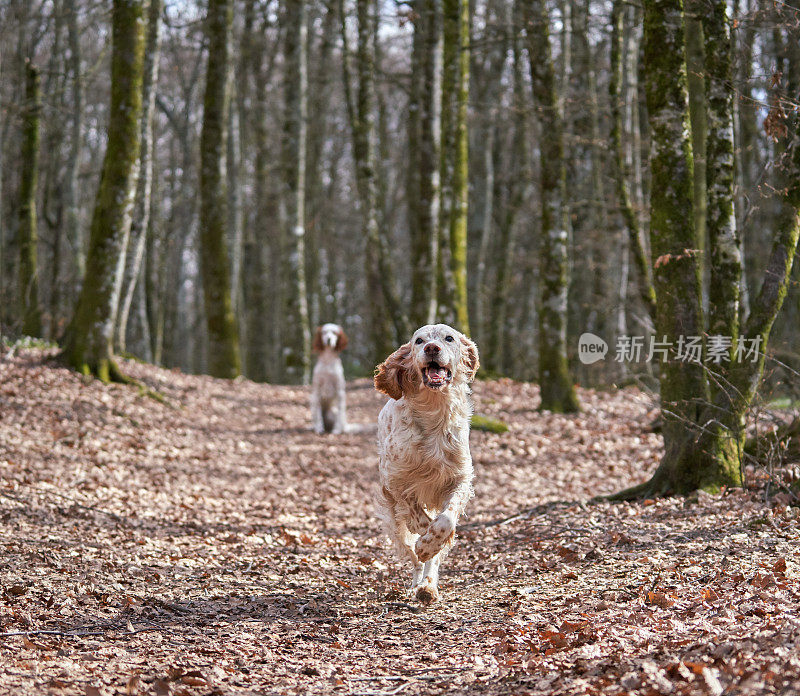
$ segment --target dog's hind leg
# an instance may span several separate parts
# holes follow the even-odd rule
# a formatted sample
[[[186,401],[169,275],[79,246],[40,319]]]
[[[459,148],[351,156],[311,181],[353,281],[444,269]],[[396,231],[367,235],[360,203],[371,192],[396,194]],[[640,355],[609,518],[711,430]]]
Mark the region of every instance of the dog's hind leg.
[[[400,505],[388,490],[384,487],[381,491],[379,514],[384,521],[387,533],[394,543],[396,552],[400,559],[409,561],[413,567],[412,582],[412,590],[418,585],[423,576],[423,563],[418,559],[414,549],[414,543],[418,535],[409,530],[408,519],[408,506]]]

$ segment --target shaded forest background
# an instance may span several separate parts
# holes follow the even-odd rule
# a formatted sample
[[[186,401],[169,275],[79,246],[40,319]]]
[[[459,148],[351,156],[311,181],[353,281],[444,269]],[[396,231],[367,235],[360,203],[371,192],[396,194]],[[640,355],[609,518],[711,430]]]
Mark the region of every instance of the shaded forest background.
[[[406,340],[408,328],[433,316],[466,326],[481,347],[488,372],[530,380],[537,374],[543,275],[542,180],[552,122],[533,82],[534,48],[547,38],[557,116],[563,126],[568,303],[563,310],[573,379],[589,385],[618,379],[651,366],[606,362],[586,368],[576,361],[577,336],[588,330],[613,344],[617,335],[650,335],[654,329],[642,287],[634,235],[647,253],[650,133],[646,101],[641,8],[631,4],[570,0],[549,3],[479,0],[466,6],[468,34],[451,11],[464,3],[235,0],[227,5],[231,20],[226,49],[228,95],[220,116],[221,178],[215,189],[229,277],[230,306],[239,337],[242,373],[257,380],[297,381],[308,367],[307,329],[327,320],[341,323],[352,339],[345,358],[349,374],[367,374],[387,350]],[[111,6],[82,0],[4,1],[0,4],[0,172],[0,321],[6,333],[60,340],[65,334],[80,294],[110,115]],[[210,69],[222,63],[209,26],[217,4],[152,1],[145,55],[140,172],[114,341],[117,351],[190,372],[209,372],[209,334],[202,276],[201,174],[204,104]],[[784,3],[737,0],[729,7],[735,132],[735,212],[744,257],[743,314],[760,283],[784,192],[775,165],[786,146],[784,123],[796,96],[786,92],[797,31],[797,11]],[[704,240],[704,17],[712,7],[695,0],[685,7],[686,56],[694,154],[694,227]],[[795,368],[800,292],[794,281],[771,339],[772,355]],[[38,173],[30,189],[30,114],[38,115]],[[455,219],[466,222],[464,272],[458,270]],[[34,208],[34,254],[30,254],[25,211]],[[623,171],[618,171],[613,128],[620,123]],[[632,219],[617,193],[620,179],[629,189]],[[546,18],[544,33],[533,33],[532,11]],[[33,73],[38,73],[40,96],[33,102]],[[297,284],[297,258],[302,262],[302,286]],[[461,117],[468,147],[461,149]]]

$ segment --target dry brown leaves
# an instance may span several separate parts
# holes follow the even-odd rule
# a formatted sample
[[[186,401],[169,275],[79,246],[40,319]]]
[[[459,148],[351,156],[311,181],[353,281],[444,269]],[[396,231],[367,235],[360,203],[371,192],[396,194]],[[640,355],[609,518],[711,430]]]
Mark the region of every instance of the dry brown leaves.
[[[537,388],[504,380],[475,385],[478,411],[511,423],[508,434],[472,433],[477,475],[475,501],[442,574],[443,603],[424,610],[405,598],[406,571],[392,561],[371,508],[375,477],[374,433],[319,437],[308,429],[307,389],[200,378],[131,363],[125,369],[166,395],[171,405],[160,404],[131,388],[87,382],[30,351],[0,364],[0,692],[20,694],[362,694],[742,694],[798,692],[798,510],[764,503],[755,491],[617,505],[578,502],[638,482],[651,471],[660,454],[660,439],[647,428],[655,415],[650,399],[637,391],[581,392],[585,413],[569,417],[535,413]],[[364,380],[348,385],[351,422],[373,423],[384,400]]]

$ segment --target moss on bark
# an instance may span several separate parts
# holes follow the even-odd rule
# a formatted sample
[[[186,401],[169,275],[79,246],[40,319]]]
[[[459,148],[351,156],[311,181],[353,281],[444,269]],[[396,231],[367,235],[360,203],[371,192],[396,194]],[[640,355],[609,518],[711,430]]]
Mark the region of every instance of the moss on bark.
[[[144,27],[144,0],[114,0],[112,15],[111,98],[110,102],[107,146],[91,226],[85,276],[80,296],[66,335],[63,356],[68,364],[86,374],[92,374],[104,381],[126,381],[114,362],[112,352],[113,333],[116,323],[125,252],[129,235],[134,192],[138,175],[139,123],[142,107],[141,87],[143,71]]]
[[[469,97],[470,37],[470,13],[468,0],[444,0],[445,50],[448,54],[448,44],[452,43],[452,59],[456,65],[453,98],[442,101],[452,102],[453,112],[453,138],[451,202],[449,220],[450,271],[452,278],[452,314],[455,319],[455,326],[463,333],[469,334],[467,286],[467,230],[469,171],[467,111]]]
[[[723,0],[715,0],[702,16],[706,43],[706,91],[708,106],[706,153],[707,165],[707,225],[710,260],[709,310],[707,328],[709,335],[729,336],[735,346],[739,333],[739,304],[742,269],[739,238],[734,210],[734,189],[735,177],[733,116],[734,112],[734,96],[732,86],[731,45],[727,14],[727,3]],[[712,380],[711,392],[725,388],[726,375],[722,373],[720,380]],[[728,356],[733,358],[733,346]]]
[[[800,231],[800,142],[795,123],[789,123],[792,139],[780,168],[784,174],[786,195],[761,289],[741,336],[758,347],[756,361],[733,359],[713,377],[716,386],[710,390],[703,366],[675,359],[668,361],[660,374],[665,455],[651,480],[615,495],[613,499],[627,499],[647,495],[684,494],[700,488],[711,492],[743,483],[744,420],[762,375],[769,332],[785,298]],[[699,281],[689,216],[685,214],[691,200],[690,153],[685,119],[687,114],[680,56],[680,0],[647,0],[645,7],[645,73],[648,77],[648,108],[653,134],[651,217],[658,303],[656,333],[673,341],[682,336],[703,335],[699,304]],[[738,328],[737,285],[740,281],[737,241],[733,221],[732,103],[727,82],[731,61],[724,3],[716,3],[706,21],[709,40],[709,163],[709,221],[712,285],[710,327],[734,338]],[[791,74],[796,81],[800,62],[800,51],[795,40]]]
[[[613,173],[616,192],[639,277],[638,288],[640,297],[650,316],[654,318],[656,311],[656,298],[652,280],[652,272],[643,241],[638,217],[633,205],[628,181],[630,174],[626,165],[623,138],[623,105],[622,84],[623,78],[624,28],[623,23],[625,5],[622,0],[614,0],[612,8],[611,61],[611,71],[609,83],[609,95],[611,103],[611,138],[614,157],[614,166]]]

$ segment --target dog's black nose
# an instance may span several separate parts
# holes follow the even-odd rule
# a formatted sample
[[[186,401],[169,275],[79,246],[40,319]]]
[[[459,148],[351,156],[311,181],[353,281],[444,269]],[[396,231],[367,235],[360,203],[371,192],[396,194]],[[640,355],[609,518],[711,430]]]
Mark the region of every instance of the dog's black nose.
[[[430,355],[437,355],[440,351],[440,347],[434,343],[428,343],[424,348],[425,354]]]

